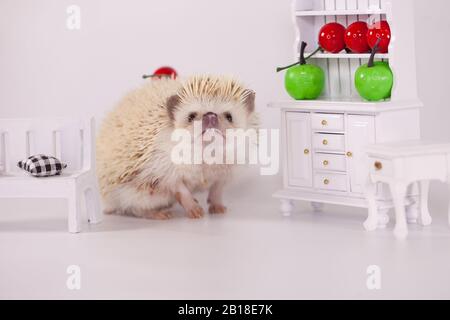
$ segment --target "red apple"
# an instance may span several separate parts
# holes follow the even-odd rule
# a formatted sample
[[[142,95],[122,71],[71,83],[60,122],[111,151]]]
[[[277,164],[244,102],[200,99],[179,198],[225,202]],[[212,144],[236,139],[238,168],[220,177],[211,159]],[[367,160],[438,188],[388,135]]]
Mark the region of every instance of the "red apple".
[[[319,45],[326,51],[333,53],[338,53],[345,49],[345,43],[344,39],[345,35],[345,27],[338,23],[328,23],[321,28],[319,35]]]
[[[388,53],[388,50],[391,39],[391,32],[390,27],[387,21],[384,20],[377,22],[370,26],[367,34],[367,40],[370,47],[374,48],[376,44],[378,39],[381,39],[379,46],[378,53]]]
[[[347,29],[345,35],[345,42],[348,49],[355,53],[365,53],[370,52],[371,49],[367,41],[368,26],[366,22],[358,21],[351,24]]]

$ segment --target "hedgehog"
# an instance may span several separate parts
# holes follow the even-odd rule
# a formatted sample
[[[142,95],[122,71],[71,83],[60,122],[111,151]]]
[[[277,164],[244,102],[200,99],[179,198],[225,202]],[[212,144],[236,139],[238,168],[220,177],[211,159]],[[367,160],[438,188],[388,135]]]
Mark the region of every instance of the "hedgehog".
[[[170,138],[175,129],[182,129],[194,134],[194,124],[202,123],[202,135],[213,130],[225,137],[225,132],[230,129],[257,129],[258,119],[255,109],[255,93],[233,78],[221,76],[193,76],[186,79],[170,79],[166,78],[151,80],[125,96],[103,122],[97,140],[97,173],[106,214],[117,214],[150,219],[166,220],[172,217],[172,208],[175,203],[179,203],[189,218],[196,219],[203,217],[205,211],[195,197],[196,192],[208,191],[207,201],[209,214],[223,214],[227,210],[222,200],[223,188],[230,179],[234,164],[176,163],[171,160],[171,153],[176,143]]]

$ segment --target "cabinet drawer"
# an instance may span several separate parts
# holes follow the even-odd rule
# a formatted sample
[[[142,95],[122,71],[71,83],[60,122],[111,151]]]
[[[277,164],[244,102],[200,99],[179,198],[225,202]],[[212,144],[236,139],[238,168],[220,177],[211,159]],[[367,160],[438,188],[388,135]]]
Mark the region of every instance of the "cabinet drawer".
[[[328,154],[320,153],[316,153],[314,156],[314,168],[317,170],[341,171],[345,172],[346,170],[346,157],[343,155]]]
[[[313,137],[313,148],[316,150],[328,151],[339,152],[344,152],[345,150],[345,136],[340,134],[331,134],[319,133],[315,133]]]
[[[342,174],[333,174],[319,173],[315,173],[314,178],[314,184],[315,188],[325,190],[336,191],[340,191],[344,192],[347,191],[347,176]]]
[[[314,130],[333,131],[339,131],[343,132],[344,130],[344,115],[340,114],[323,114],[317,113],[312,115],[312,129]]]

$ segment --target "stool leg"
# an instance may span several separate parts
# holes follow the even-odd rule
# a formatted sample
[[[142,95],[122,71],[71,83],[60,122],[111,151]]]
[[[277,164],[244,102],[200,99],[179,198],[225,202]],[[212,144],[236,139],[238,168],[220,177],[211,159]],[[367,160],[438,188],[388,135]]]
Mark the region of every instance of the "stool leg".
[[[376,184],[372,182],[370,176],[367,180],[364,190],[368,204],[368,217],[366,221],[364,223],[364,227],[366,231],[374,231],[377,229],[378,225],[378,212],[376,202]]]
[[[280,210],[283,216],[286,217],[290,217],[294,208],[294,204],[292,200],[286,199],[281,199],[280,202],[281,200]]]
[[[428,226],[432,223],[432,219],[428,208],[428,200],[430,181],[421,181],[420,184],[420,193],[421,191],[420,198],[420,224],[423,226]]]
[[[418,203],[414,203],[406,208],[406,210],[407,222],[410,224],[416,224],[418,220],[419,216],[419,208],[420,204]]]
[[[420,182],[416,182],[416,183],[411,184],[410,188],[409,188],[407,193],[407,197],[410,197],[410,199],[412,203],[411,205],[407,206],[406,211],[407,222],[410,224],[415,224],[418,222],[419,218],[420,204],[420,200],[418,196],[415,196],[421,193],[420,192]]]
[[[392,195],[395,206],[396,226],[395,224],[394,235],[399,239],[405,239],[408,234],[408,230],[406,216],[405,203],[405,199],[407,191],[407,185],[404,183],[396,183],[394,182],[390,184],[391,191]]]
[[[385,229],[389,223],[390,219],[389,214],[390,209],[380,209],[379,207],[378,212],[378,229]]]

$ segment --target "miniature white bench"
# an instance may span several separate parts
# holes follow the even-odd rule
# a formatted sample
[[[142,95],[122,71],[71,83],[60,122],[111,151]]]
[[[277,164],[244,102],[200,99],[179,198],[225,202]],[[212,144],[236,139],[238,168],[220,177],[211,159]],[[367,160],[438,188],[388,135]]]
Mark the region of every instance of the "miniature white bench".
[[[450,144],[434,143],[423,141],[405,141],[395,143],[375,145],[365,148],[369,158],[370,171],[368,181],[366,187],[366,194],[369,205],[369,216],[364,225],[366,231],[373,231],[377,229],[378,221],[378,217],[376,203],[376,184],[380,182],[389,184],[395,206],[396,215],[396,224],[394,232],[396,237],[402,239],[407,237],[408,231],[405,207],[405,199],[408,186],[413,183],[418,182],[420,186],[420,200],[419,223],[424,226],[430,225],[432,221],[428,208],[428,197],[430,181],[437,180],[450,183]],[[449,224],[450,222],[450,210],[449,212]]]
[[[0,119],[0,198],[66,198],[68,202],[68,230],[72,233],[77,233],[81,231],[81,218],[83,209],[87,211],[89,223],[99,223],[102,219],[102,214],[100,206],[100,199],[95,171],[95,123],[93,118],[87,120],[56,118],[44,118],[42,119]],[[44,154],[58,158],[68,165],[67,169],[59,176],[44,178],[36,178],[17,167],[17,162],[35,154]]]

